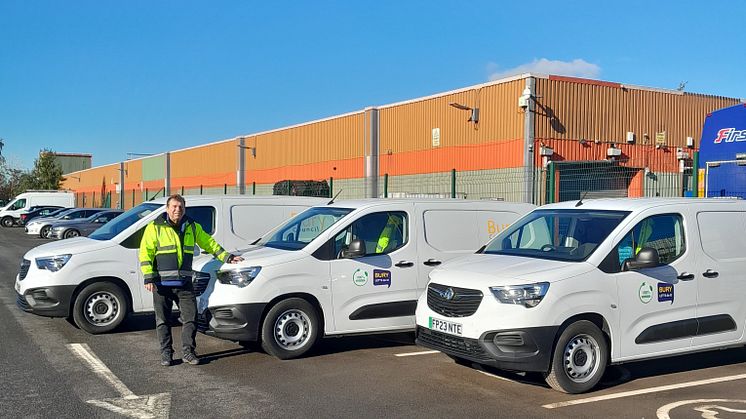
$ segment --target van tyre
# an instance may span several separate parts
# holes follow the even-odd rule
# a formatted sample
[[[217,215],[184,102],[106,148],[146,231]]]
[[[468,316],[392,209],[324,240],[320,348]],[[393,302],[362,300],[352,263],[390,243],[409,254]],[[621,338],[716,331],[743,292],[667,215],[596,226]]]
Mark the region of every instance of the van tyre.
[[[85,287],[76,297],[73,309],[73,320],[79,328],[91,334],[100,334],[110,332],[120,325],[126,316],[129,308],[126,296],[120,287],[110,282],[96,282]]]
[[[605,371],[608,361],[608,343],[603,333],[593,322],[582,320],[571,324],[562,332],[555,344],[550,371],[545,376],[546,382],[554,389],[561,392],[575,394],[589,391],[599,382]]]
[[[66,230],[63,236],[63,238],[67,239],[76,237],[80,236],[80,232],[74,229],[68,229],[70,230]]]
[[[315,307],[306,300],[299,298],[289,298],[274,305],[268,312],[263,321],[261,333],[262,348],[267,353],[283,360],[300,357],[313,347],[319,335],[319,316]]]
[[[14,220],[12,217],[8,216],[5,217],[4,216],[0,222],[1,223],[3,227],[12,227],[14,224]]]

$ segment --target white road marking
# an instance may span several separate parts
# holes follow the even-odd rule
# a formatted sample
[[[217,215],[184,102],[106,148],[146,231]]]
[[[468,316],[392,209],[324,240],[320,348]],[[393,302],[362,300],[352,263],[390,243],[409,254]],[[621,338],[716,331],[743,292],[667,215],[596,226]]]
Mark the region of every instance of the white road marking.
[[[517,382],[508,378],[504,377],[494,374],[484,371],[480,369],[477,369],[477,371],[487,376],[501,380],[514,383],[518,383]]]
[[[415,352],[405,353],[395,354],[396,357],[405,357],[412,356],[425,355],[439,353],[441,352],[436,350],[431,350],[429,351],[425,351]]]
[[[740,374],[738,375],[728,376],[702,380],[649,388],[610,394],[606,395],[573,400],[562,402],[548,404],[541,406],[547,409],[552,409],[556,408],[602,401],[653,393],[673,390],[683,388],[699,386],[738,380],[746,379],[746,374]]]
[[[169,416],[171,398],[169,393],[162,393],[150,395],[137,396],[121,381],[113,373],[91,350],[86,344],[67,344],[68,348],[96,374],[112,386],[122,397],[118,398],[109,398],[101,400],[88,400],[87,403],[97,406],[122,415],[140,419],[168,418]]]
[[[689,404],[693,404],[708,403],[703,405],[696,407],[693,409],[701,413],[703,418],[712,419],[717,418],[718,413],[717,409],[727,412],[734,413],[746,413],[746,410],[730,408],[713,404],[711,403],[742,403],[746,404],[746,400],[720,399],[698,399],[694,400],[687,400],[670,403],[659,408],[656,412],[658,419],[670,419],[669,412],[675,408]]]
[[[124,383],[120,381],[90,349],[87,344],[79,344],[69,344],[68,346],[71,351],[82,360],[87,363],[91,370],[102,378],[118,391],[123,398],[128,399],[133,399],[138,397],[133,392],[128,389]]]

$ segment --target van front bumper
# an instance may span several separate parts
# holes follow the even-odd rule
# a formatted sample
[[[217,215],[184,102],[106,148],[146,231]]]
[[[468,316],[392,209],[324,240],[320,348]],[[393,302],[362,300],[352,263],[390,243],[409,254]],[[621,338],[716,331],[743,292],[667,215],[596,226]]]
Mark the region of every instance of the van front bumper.
[[[484,333],[477,340],[443,333],[419,326],[416,330],[416,344],[440,351],[449,355],[481,364],[495,367],[503,370],[533,372],[548,372],[551,362],[553,346],[559,326],[538,327],[510,330],[489,331]]]
[[[52,317],[67,317],[70,313],[70,306],[76,285],[59,285],[36,288],[25,290],[24,295],[18,294],[16,302],[19,308],[24,311],[43,316]]]
[[[228,340],[241,342],[246,341],[255,341],[259,340],[259,332],[266,303],[251,303],[249,304],[241,304],[210,307],[197,315],[197,330],[207,335]]]

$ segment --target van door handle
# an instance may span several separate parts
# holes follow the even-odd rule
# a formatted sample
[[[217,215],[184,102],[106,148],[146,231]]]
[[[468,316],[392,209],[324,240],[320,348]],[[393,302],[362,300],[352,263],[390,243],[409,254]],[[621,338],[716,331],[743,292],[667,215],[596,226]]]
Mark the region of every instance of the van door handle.
[[[410,261],[404,260],[402,260],[395,264],[395,266],[400,267],[410,267],[414,265],[414,263]]]
[[[432,259],[432,258],[422,263],[427,266],[436,266],[441,264],[443,262],[441,261],[436,259]]]
[[[702,275],[707,278],[714,278],[719,276],[719,273],[710,269],[709,269],[702,274]]]
[[[689,281],[694,279],[695,275],[693,274],[684,272],[684,273],[681,274],[677,276],[677,279],[684,281]]]

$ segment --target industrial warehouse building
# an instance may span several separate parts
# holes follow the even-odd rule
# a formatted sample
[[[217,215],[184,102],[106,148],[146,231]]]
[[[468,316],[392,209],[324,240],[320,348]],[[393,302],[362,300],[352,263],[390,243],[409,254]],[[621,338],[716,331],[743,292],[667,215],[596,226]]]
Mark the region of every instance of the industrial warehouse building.
[[[93,206],[104,204],[129,208],[143,201],[173,193],[196,194],[241,193],[263,195],[276,193],[338,195],[342,198],[424,196],[490,199],[543,203],[587,197],[616,196],[684,196],[697,194],[697,176],[691,173],[707,113],[740,103],[738,99],[552,75],[526,74],[403,102],[368,108],[338,116],[84,170],[68,173],[62,187],[76,191],[78,205]]]

